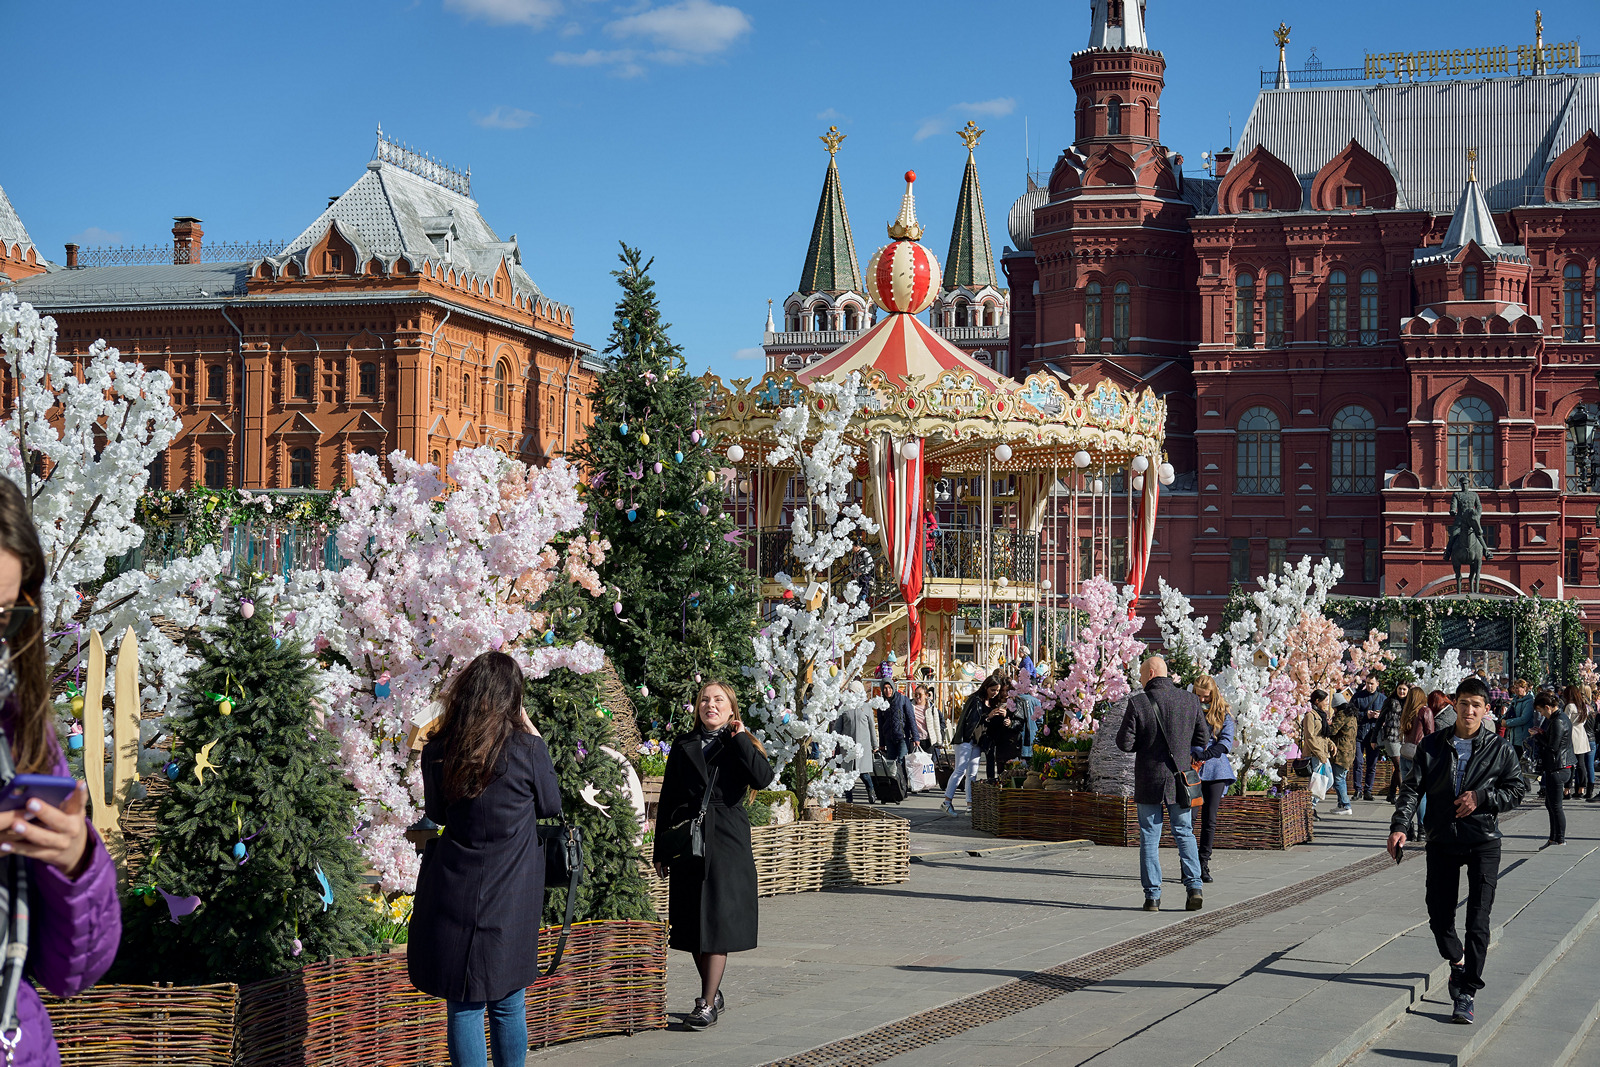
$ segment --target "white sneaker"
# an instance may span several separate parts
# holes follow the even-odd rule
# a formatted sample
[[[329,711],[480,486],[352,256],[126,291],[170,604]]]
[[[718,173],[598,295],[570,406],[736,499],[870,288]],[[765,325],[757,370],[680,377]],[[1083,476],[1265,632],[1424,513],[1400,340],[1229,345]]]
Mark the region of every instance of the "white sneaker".
[[[1344,807],[1338,807],[1331,813],[1335,815],[1353,815],[1353,808],[1348,806]]]
[[[947,799],[942,802],[941,807],[944,812],[948,815],[955,816],[957,813],[951,801]]]

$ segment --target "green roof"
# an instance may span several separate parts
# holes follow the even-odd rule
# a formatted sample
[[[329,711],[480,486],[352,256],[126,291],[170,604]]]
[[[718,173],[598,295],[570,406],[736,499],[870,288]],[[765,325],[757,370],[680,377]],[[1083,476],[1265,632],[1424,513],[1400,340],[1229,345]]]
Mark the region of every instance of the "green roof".
[[[802,293],[864,291],[836,163],[831,155],[798,290]]]
[[[996,284],[996,273],[981,191],[973,153],[970,149],[958,200],[943,278],[943,288],[949,290],[964,287],[973,290]]]

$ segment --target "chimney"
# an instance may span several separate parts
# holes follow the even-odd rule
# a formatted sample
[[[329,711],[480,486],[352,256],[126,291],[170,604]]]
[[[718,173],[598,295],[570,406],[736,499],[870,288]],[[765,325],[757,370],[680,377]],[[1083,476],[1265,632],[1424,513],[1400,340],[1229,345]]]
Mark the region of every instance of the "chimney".
[[[1220,149],[1213,155],[1213,177],[1221,179],[1229,171],[1234,154],[1233,149]]]
[[[77,269],[79,265],[78,258],[79,246],[74,243],[65,243],[66,265],[67,269]]]
[[[174,240],[173,264],[197,264],[202,262],[202,237],[201,220],[193,217],[175,217],[172,232]]]

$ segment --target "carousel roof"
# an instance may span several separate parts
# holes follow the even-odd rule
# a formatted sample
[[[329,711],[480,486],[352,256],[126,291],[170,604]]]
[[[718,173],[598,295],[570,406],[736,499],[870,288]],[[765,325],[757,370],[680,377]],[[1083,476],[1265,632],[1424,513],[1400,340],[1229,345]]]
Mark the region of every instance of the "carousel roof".
[[[1020,385],[966,355],[910,313],[895,313],[886,317],[861,336],[797,375],[802,382],[826,379],[841,380],[857,370],[865,376],[874,371],[880,372],[892,383],[912,379],[932,383],[948,371],[967,377],[993,391],[1013,391]]]

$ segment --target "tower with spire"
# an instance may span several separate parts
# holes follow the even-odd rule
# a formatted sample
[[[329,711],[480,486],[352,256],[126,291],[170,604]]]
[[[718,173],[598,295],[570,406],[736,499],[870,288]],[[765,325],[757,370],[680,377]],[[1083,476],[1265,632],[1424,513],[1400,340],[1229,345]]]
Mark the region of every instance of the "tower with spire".
[[[46,272],[49,267],[48,262],[40,255],[26,229],[2,188],[0,188],[0,290],[23,278]]]
[[[865,292],[837,165],[837,155],[847,135],[832,126],[820,137],[830,156],[798,288],[783,301],[781,324],[775,321],[770,306],[763,344],[768,369],[804,367],[859,334],[871,324],[871,303]]]
[[[975,159],[975,150],[984,131],[969,120],[957,134],[967,149],[967,160],[952,224],[950,242],[939,296],[932,310],[932,324],[979,361],[1003,371],[1008,370],[1006,352],[1010,313],[1008,290],[998,285],[983,199]]]

